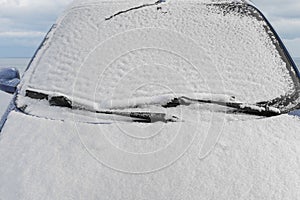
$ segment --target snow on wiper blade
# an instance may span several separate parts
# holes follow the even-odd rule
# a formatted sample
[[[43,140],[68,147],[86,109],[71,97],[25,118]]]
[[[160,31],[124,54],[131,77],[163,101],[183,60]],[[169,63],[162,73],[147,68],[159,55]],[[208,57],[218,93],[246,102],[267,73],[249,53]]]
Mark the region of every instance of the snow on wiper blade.
[[[146,106],[153,105],[158,105],[164,107],[164,108],[175,107],[182,105],[186,105],[186,106],[197,103],[203,103],[212,104],[229,107],[235,109],[239,112],[243,112],[243,113],[262,116],[267,116],[265,117],[280,115],[281,111],[278,108],[266,105],[252,104],[244,103],[240,102],[236,102],[234,96],[219,94],[196,93],[192,95],[196,98],[191,98],[184,95],[177,95],[171,94],[161,95],[149,97],[131,98],[132,99],[115,100],[103,101],[97,105],[102,108],[115,109],[133,108]]]
[[[61,104],[65,107],[75,106],[78,107],[84,107],[93,110],[106,109],[110,110],[117,109],[122,109],[142,107],[146,107],[151,105],[155,105],[162,106],[168,103],[174,99],[182,96],[186,96],[192,97],[195,99],[199,99],[217,101],[227,102],[234,101],[235,97],[228,95],[220,94],[202,93],[180,94],[164,94],[152,96],[144,97],[138,97],[123,99],[105,99],[105,97],[99,102],[94,102],[84,99],[73,97],[69,97],[63,94],[57,93],[47,94],[49,92],[32,89],[26,91],[26,96],[31,98],[38,99],[46,99],[50,101],[50,103],[57,103]],[[68,102],[69,99],[72,99],[72,102]]]
[[[168,123],[166,122],[176,122],[181,120],[176,116],[172,115],[167,115],[166,113],[152,112],[142,112],[136,111],[138,112],[128,111],[122,111],[106,110],[94,109],[87,107],[82,106],[78,106],[78,104],[73,104],[73,102],[68,98],[64,96],[60,95],[61,96],[56,96],[50,95],[35,91],[27,90],[26,91],[26,96],[34,99],[43,100],[47,100],[51,106],[65,107],[78,110],[82,110],[99,114],[115,115],[120,116],[133,118],[131,119],[135,122],[151,123],[160,122]]]
[[[115,109],[123,109],[130,108],[145,107],[151,105],[157,105],[162,106],[168,103],[174,99],[179,97],[182,96],[189,96],[186,94],[163,94],[161,95],[152,96],[146,97],[137,97],[128,99],[110,100],[104,100],[96,104],[93,105],[98,107],[96,108]],[[198,93],[194,93],[190,95],[198,99],[210,100],[219,101],[230,101],[234,100],[234,97],[232,96],[220,94]]]
[[[123,111],[125,112],[117,111],[105,111],[95,110],[97,111],[92,111],[90,112],[95,112],[99,114],[109,114],[128,117],[135,119],[132,121],[139,122],[149,123],[162,122],[166,123],[169,122],[175,122],[179,121],[179,118],[175,116],[170,116],[165,113],[144,112],[129,112]]]
[[[214,100],[196,99],[191,98],[183,96],[177,98],[175,98],[170,101],[166,104],[161,106],[166,108],[171,107],[175,107],[181,105],[189,105],[197,103],[200,103],[213,104],[228,107],[236,109],[236,111],[248,114],[263,116],[269,117],[274,116],[276,116],[282,114],[280,110],[277,108],[271,106],[258,104],[251,104],[239,102],[231,101],[218,101]]]
[[[197,93],[193,94],[193,98],[183,95],[166,94],[162,95],[147,97],[141,97],[128,99],[114,100],[104,100],[98,103],[88,101],[74,98],[72,102],[69,98],[62,95],[56,96],[57,94],[50,95],[46,95],[43,93],[27,90],[26,92],[26,96],[38,99],[43,98],[47,99],[52,106],[57,106],[68,107],[74,109],[78,109],[85,110],[91,112],[106,114],[113,114],[130,117],[134,116],[143,120],[147,120],[148,122],[161,121],[165,122],[172,121],[177,121],[178,118],[174,116],[168,117],[164,115],[163,117],[164,113],[155,113],[147,112],[149,113],[129,112],[119,112],[111,113],[111,111],[105,111],[107,110],[111,110],[132,108],[143,107],[151,105],[158,105],[164,107],[164,108],[175,107],[182,105],[189,105],[198,103],[203,104],[203,103],[223,106],[236,109],[235,113],[236,112],[242,112],[242,113],[268,117],[275,116],[282,114],[282,113],[278,108],[267,105],[259,104],[251,104],[239,102],[235,102],[235,97],[227,95],[219,94]]]

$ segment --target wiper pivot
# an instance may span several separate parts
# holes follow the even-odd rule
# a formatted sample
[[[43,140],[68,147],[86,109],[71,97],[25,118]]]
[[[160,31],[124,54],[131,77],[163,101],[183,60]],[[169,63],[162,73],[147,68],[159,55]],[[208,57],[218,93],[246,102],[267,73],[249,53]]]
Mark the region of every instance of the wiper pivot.
[[[63,107],[72,108],[72,102],[67,98],[63,96],[56,96],[50,97],[49,95],[42,93],[34,91],[28,90],[26,90],[26,92],[25,96],[29,97],[33,99],[42,100],[48,100],[50,106],[56,106]]]
[[[25,96],[29,97],[33,99],[43,100],[44,99],[48,100],[48,95],[46,94],[41,93],[29,90],[26,90],[26,92]]]
[[[67,98],[63,96],[53,96],[55,97],[51,97],[49,100],[49,102],[50,106],[54,106],[63,107],[72,108],[72,102]]]

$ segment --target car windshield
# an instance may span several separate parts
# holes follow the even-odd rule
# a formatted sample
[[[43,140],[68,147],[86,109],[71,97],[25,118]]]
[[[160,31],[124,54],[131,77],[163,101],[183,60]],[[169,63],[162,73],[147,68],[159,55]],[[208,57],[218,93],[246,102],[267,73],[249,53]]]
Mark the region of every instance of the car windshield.
[[[85,108],[115,109],[106,102],[120,102],[132,99],[150,98],[165,95],[184,96],[195,99],[200,95],[221,96],[228,96],[233,97],[239,102],[246,102],[252,104],[259,102],[269,102],[291,96],[297,92],[299,83],[296,73],[269,25],[255,8],[244,4],[234,3],[230,4],[180,1],[155,2],[146,4],[134,1],[129,3],[111,3],[104,2],[72,7],[54,25],[24,76],[19,93],[17,103],[20,108],[29,107],[36,104],[25,92],[32,91],[51,96],[62,96],[69,99]],[[276,101],[273,105],[278,106]]]

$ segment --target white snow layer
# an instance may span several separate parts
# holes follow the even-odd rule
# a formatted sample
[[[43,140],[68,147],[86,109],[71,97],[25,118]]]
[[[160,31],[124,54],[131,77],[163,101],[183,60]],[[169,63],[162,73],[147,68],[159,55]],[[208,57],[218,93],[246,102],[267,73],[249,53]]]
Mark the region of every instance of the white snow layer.
[[[104,138],[121,149],[131,152],[142,153],[146,151],[150,152],[166,145],[175,135],[173,129],[182,126],[191,132],[195,129],[190,123],[165,125],[162,132],[156,137],[146,140],[141,140],[133,142],[133,138],[124,136],[123,130],[133,130],[133,124],[90,125],[86,124],[75,124],[71,122],[61,122],[32,117],[13,112],[10,116],[0,141],[0,194],[2,199],[99,199],[103,200],[162,199],[214,199],[219,200],[260,199],[265,200],[300,199],[300,165],[299,161],[300,149],[299,119],[291,116],[283,115],[278,117],[252,121],[242,121],[226,122],[221,136],[215,148],[209,156],[200,160],[198,156],[203,135],[211,125],[207,121],[203,121],[196,129],[197,133],[192,145],[185,154],[172,165],[164,169],[151,173],[139,175],[119,172],[98,161],[97,157]],[[152,124],[150,129],[154,130],[162,124]],[[180,132],[185,137],[189,136],[189,132]],[[126,162],[126,158],[122,158],[120,153],[120,162]],[[145,166],[152,166],[152,162],[146,162]],[[115,157],[112,151],[109,156]],[[143,126],[135,128],[142,130]],[[147,135],[146,131],[140,133]]]
[[[171,94],[189,94],[196,93],[223,94],[236,96],[238,100],[251,103],[275,98],[292,92],[294,87],[285,63],[281,58],[266,31],[264,22],[250,16],[242,16],[235,11],[223,15],[219,8],[210,6],[194,1],[185,2],[181,1],[172,1],[129,11],[110,18],[114,14],[143,4],[134,1],[130,3],[114,3],[105,1],[101,3],[80,5],[84,3],[76,3],[58,20],[58,24],[49,35],[47,40],[26,74],[22,83],[21,98],[26,89],[38,90],[47,93],[59,93],[71,99],[77,99],[91,107],[105,100],[115,100]]]
[[[300,199],[300,146],[299,119],[288,115],[262,119],[251,116],[244,117],[213,111],[218,107],[211,105],[197,105],[158,110],[181,117],[182,121],[175,123],[155,123],[151,124],[131,123],[108,116],[106,121],[101,117],[102,124],[97,124],[99,116],[81,110],[70,112],[69,108],[50,107],[46,101],[39,101],[23,97],[26,89],[43,92],[53,95],[60,94],[92,107],[101,105],[102,100],[112,101],[122,106],[120,99],[150,100],[154,97],[180,94],[195,97],[199,94],[206,94],[210,98],[219,98],[234,95],[241,101],[252,102],[274,98],[289,92],[294,89],[285,65],[265,31],[263,22],[250,17],[241,16],[234,12],[224,15],[217,8],[209,7],[195,1],[187,3],[175,1],[127,12],[107,20],[114,13],[141,4],[139,3],[113,3],[105,1],[86,6],[82,1],[76,1],[83,3],[73,5],[60,20],[33,62],[22,83],[18,104],[27,106],[26,113],[58,120],[52,120],[30,116],[20,113],[12,112],[1,134],[0,143],[0,199],[95,199],[108,200],[157,199],[191,200],[208,199],[226,200],[231,199]],[[79,123],[86,120],[95,124]]]

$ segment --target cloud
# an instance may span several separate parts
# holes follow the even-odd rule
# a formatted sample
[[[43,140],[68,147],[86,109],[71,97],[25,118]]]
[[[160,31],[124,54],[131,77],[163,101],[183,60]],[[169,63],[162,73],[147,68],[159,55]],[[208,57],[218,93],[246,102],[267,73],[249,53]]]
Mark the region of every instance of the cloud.
[[[273,20],[272,24],[276,30],[277,31],[279,32],[284,39],[294,39],[300,37],[300,18],[282,18],[274,20]]]
[[[45,35],[45,33],[43,32],[34,31],[20,32],[20,31],[18,32],[14,31],[16,32],[11,31],[9,32],[0,32],[0,37],[4,37],[8,38],[10,37],[17,38],[22,37],[20,38],[29,37],[41,37]]]
[[[299,13],[300,7],[300,0],[271,0],[273,1],[267,0],[253,0],[254,4],[264,13],[282,39],[285,44],[293,57],[300,57],[300,11]]]
[[[297,0],[271,0],[273,1],[267,0],[253,0],[253,1],[258,7],[260,9],[270,18],[274,19],[279,18],[300,18],[300,11],[299,13],[300,7],[300,2]]]
[[[45,19],[49,17],[53,18],[54,17],[66,7],[71,1],[72,0],[0,0],[0,18],[18,19],[19,20],[26,19],[24,20],[31,19]]]
[[[50,22],[53,22],[62,11],[72,0],[0,0],[0,20],[6,20],[10,22],[6,28],[21,28],[32,27],[38,29],[44,26]]]
[[[300,53],[300,37],[298,38],[290,39],[286,39],[283,41],[285,44],[285,45],[290,53],[292,53],[290,54],[295,56],[293,57],[299,57]]]
[[[73,0],[0,0],[0,5],[1,7],[6,9],[8,8],[12,8],[30,9],[34,10],[37,8],[60,8],[70,3]]]
[[[0,0],[0,57],[9,56],[32,56],[34,51],[42,40],[45,35],[55,21],[57,17],[65,8],[72,0]],[[16,51],[22,53],[22,55],[16,55]]]

